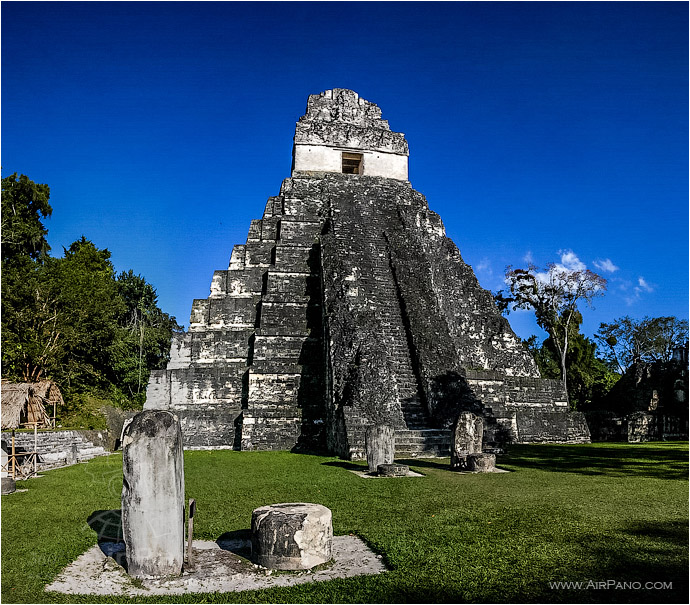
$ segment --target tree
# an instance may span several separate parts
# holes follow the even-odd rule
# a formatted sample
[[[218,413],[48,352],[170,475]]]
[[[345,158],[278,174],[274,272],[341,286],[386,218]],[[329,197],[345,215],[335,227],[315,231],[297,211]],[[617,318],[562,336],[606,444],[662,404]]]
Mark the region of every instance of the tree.
[[[529,265],[527,269],[514,269],[509,266],[506,270],[506,280],[509,286],[509,295],[500,292],[495,295],[495,299],[501,310],[507,312],[518,309],[532,309],[535,313],[538,325],[547,332],[553,344],[559,364],[561,377],[567,387],[567,373],[566,360],[570,341],[577,329],[578,303],[584,302],[591,306],[593,298],[604,294],[607,282],[604,278],[587,269],[573,270],[551,263],[541,272],[533,265]]]
[[[601,323],[595,338],[604,345],[607,359],[618,367],[619,371],[623,373],[634,363],[640,361],[650,362],[671,360],[674,349],[685,344],[688,339],[688,321],[679,319],[671,316],[651,318],[647,317],[638,320],[625,316],[608,323]]]
[[[575,329],[571,335],[566,361],[567,382],[568,396],[572,409],[590,409],[607,394],[614,384],[620,379],[620,375],[613,371],[609,365],[596,356],[597,344]],[[546,378],[560,378],[561,373],[558,353],[550,336],[539,347],[536,336],[531,336],[525,343],[534,357],[542,376]],[[573,321],[579,327],[582,318],[578,312]]]
[[[2,217],[1,221],[2,261],[6,262],[22,256],[26,256],[34,260],[46,256],[50,248],[46,239],[47,231],[40,218],[48,218],[52,213],[52,208],[49,203],[50,191],[48,185],[35,183],[23,174],[19,179],[16,173],[2,179]]]
[[[80,240],[75,241],[64,252],[64,257],[53,262],[54,267],[51,276],[59,293],[59,323],[64,339],[64,355],[56,372],[68,386],[74,383],[81,389],[91,387],[106,389],[110,379],[108,371],[110,359],[108,349],[116,335],[118,317],[123,313],[124,303],[118,295],[114,269],[110,259],[111,253],[106,249],[100,249],[83,236]]]
[[[58,345],[54,296],[44,279],[49,247],[46,238],[47,230],[40,219],[50,217],[52,210],[49,201],[50,191],[47,185],[34,183],[25,174],[18,177],[16,173],[2,179],[2,322],[3,344],[2,367],[3,377],[7,375],[25,380],[37,380],[41,377],[47,360],[52,357]]]
[[[47,263],[40,264],[26,256],[16,258],[11,262],[3,262],[2,293],[2,376],[25,381],[36,381],[43,377],[48,369],[56,366],[56,361],[60,355],[62,339],[58,322],[57,293],[47,277],[49,271]]]
[[[15,259],[3,273],[3,375],[28,381],[35,381],[47,376],[59,381],[61,385],[69,389],[74,383],[81,388],[89,386],[104,386],[107,381],[105,369],[108,364],[107,351],[117,326],[117,319],[124,305],[118,296],[109,251],[96,248],[93,243],[83,237],[65,250],[62,258],[45,257],[41,262]]]
[[[144,278],[130,270],[119,275],[117,279],[118,294],[124,303],[124,309],[118,320],[118,334],[110,347],[111,367],[114,373],[113,379],[132,397],[139,399],[148,380],[150,370],[164,368],[169,358],[170,343],[173,332],[181,329],[174,318],[158,309],[156,291]]]
[[[99,248],[83,237],[65,250],[62,258],[45,257],[41,263],[25,257],[23,262],[15,261],[3,276],[2,323],[3,333],[2,376],[25,381],[36,381],[47,376],[59,382],[65,393],[95,392],[133,403],[141,403],[151,369],[165,367],[173,331],[180,329],[175,319],[158,308],[155,289],[142,278],[131,271],[122,273],[116,278],[108,250]]]
[[[83,236],[68,247],[61,258],[50,257],[46,237],[47,231],[40,220],[51,214],[48,185],[36,185],[23,174],[18,180],[16,174],[2,180],[2,374],[4,378],[27,381],[49,378],[58,381],[68,404],[77,408],[89,400],[111,401],[122,407],[132,407],[142,403],[150,369],[164,367],[168,359],[172,332],[180,329],[175,320],[158,308],[155,289],[142,278],[131,271],[122,273],[117,278],[107,249],[100,249]]]

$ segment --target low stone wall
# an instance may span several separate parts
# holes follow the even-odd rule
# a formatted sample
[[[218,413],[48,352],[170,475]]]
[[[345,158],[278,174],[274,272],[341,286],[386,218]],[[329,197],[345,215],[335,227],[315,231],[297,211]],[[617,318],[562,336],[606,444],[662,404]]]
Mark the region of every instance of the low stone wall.
[[[85,461],[100,455],[105,455],[109,453],[106,449],[108,438],[108,431],[76,430],[65,430],[63,431],[39,431],[37,435],[38,470],[44,470],[52,468],[70,465]],[[17,452],[25,451],[29,452],[34,451],[34,432],[15,432],[15,448]],[[2,447],[10,454],[12,447],[12,439],[11,432],[2,432]]]
[[[492,409],[494,415],[498,417],[503,416],[507,411],[529,408],[537,408],[548,411],[568,411],[568,402],[563,383],[559,380],[525,377],[507,376],[496,371],[476,370],[466,370],[465,377],[468,384],[474,393],[481,401],[483,405]]]
[[[482,404],[481,414],[488,420],[486,442],[496,445],[507,442],[524,443],[548,442],[559,443],[590,443],[590,433],[585,416],[581,413],[568,411],[568,402],[563,382],[559,380],[525,377],[507,376],[496,371],[476,370],[466,370],[465,378],[473,396]]]
[[[515,441],[521,443],[566,443],[587,443],[591,441],[589,429],[584,415],[579,412],[556,411],[552,412],[536,408],[532,410],[528,409],[521,410],[516,413],[517,437]]]
[[[302,420],[300,408],[295,407],[283,406],[275,410],[265,409],[244,410],[242,416],[242,429],[241,450],[290,450],[295,447],[299,438]]]

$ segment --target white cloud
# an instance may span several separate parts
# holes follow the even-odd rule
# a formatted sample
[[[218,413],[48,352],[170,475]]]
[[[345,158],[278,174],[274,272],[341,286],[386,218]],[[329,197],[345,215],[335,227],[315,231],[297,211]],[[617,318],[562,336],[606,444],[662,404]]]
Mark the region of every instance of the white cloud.
[[[625,301],[628,306],[632,305],[639,300],[644,293],[650,293],[655,290],[655,286],[646,281],[643,276],[638,276],[638,285],[633,288],[633,296],[625,296]]]
[[[586,266],[578,257],[573,251],[568,249],[569,250],[562,250],[558,252],[561,256],[561,267],[556,266],[560,269],[564,269],[568,271],[584,271],[586,268]]]
[[[570,249],[558,251],[562,261],[554,264],[551,270],[536,273],[535,276],[538,281],[543,284],[547,284],[551,283],[555,280],[560,281],[560,276],[578,271],[582,271],[586,269],[586,265],[582,263],[576,254]]]
[[[614,264],[610,259],[607,258],[603,260],[595,260],[593,263],[596,268],[603,272],[609,273],[613,273],[620,268]]]
[[[524,256],[522,260],[523,260],[523,262],[529,265],[534,263],[534,259],[531,250],[528,250]]]
[[[650,293],[654,291],[654,286],[650,284],[641,276],[638,279],[638,285],[635,289],[635,291],[645,292]]]
[[[566,289],[570,289],[581,283],[586,278],[581,273],[587,270],[586,264],[582,262],[574,251],[570,249],[563,249],[557,252],[560,256],[560,263],[554,263],[547,271],[535,273],[535,277],[542,285],[551,284],[561,286]],[[594,285],[594,289],[597,293],[606,288],[604,286]]]

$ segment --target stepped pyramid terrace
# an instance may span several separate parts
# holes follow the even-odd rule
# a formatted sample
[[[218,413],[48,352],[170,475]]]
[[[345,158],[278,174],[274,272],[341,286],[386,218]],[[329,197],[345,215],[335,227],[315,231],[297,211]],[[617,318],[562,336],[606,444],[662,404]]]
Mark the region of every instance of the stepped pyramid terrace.
[[[508,442],[589,442],[589,431],[582,415],[569,412],[562,381],[541,379],[536,364],[446,234],[440,217],[429,209],[426,199],[408,181],[408,145],[402,133],[392,131],[377,105],[344,88],[309,96],[306,113],[296,124],[291,177],[284,180],[277,196],[268,198],[262,218],[251,221],[246,242],[233,248],[227,269],[214,272],[208,298],[193,301],[188,332],[174,336],[168,369],[151,372],[145,408],[173,410],[181,420],[186,447],[323,451],[350,458],[363,457],[365,428],[382,422],[395,427],[396,457],[449,455],[450,427],[461,411],[470,411],[485,418],[485,444],[496,447]]]

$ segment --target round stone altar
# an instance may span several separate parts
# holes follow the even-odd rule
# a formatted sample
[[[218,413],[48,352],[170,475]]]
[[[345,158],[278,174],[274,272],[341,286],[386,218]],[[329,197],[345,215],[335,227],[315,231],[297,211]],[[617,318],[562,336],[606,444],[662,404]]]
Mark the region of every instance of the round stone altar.
[[[377,468],[377,475],[384,477],[403,477],[407,475],[409,471],[409,466],[397,463],[392,463],[390,464],[379,464]]]
[[[321,505],[309,503],[283,503],[265,506],[255,509],[252,514],[251,532],[252,540],[252,561],[269,569],[286,570],[299,570],[308,569],[331,560],[333,535],[331,510]]]
[[[467,470],[473,472],[494,472],[496,457],[494,454],[486,453],[478,453],[476,454],[472,454],[467,457]]]

